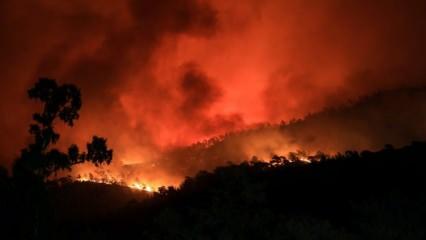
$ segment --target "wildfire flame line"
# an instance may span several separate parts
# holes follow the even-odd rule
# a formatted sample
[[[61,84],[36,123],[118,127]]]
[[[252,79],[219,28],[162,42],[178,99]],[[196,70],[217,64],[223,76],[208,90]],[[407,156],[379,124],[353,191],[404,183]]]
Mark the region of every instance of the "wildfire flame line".
[[[89,182],[107,184],[116,184],[122,186],[128,187],[139,191],[144,191],[152,193],[156,191],[154,187],[148,184],[135,181],[128,183],[122,181],[118,181],[114,179],[102,179],[92,178],[82,177],[80,176],[76,178],[76,181],[81,182]]]

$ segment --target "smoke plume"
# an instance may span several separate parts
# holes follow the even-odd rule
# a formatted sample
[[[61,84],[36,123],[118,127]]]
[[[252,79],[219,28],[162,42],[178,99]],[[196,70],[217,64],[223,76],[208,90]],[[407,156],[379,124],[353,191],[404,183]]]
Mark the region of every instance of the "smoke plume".
[[[115,164],[112,168],[121,174],[128,164],[139,164],[144,170],[137,174],[146,180],[167,183],[205,167],[209,168],[224,163],[211,157],[202,164],[187,159],[180,162],[167,154],[190,144],[233,131],[238,131],[263,122],[277,123],[305,117],[324,109],[338,107],[377,92],[424,87],[426,82],[426,1],[417,0],[337,1],[250,0],[242,2],[223,0],[115,0],[73,1],[31,0],[18,1],[6,0],[0,2],[0,74],[2,90],[0,108],[0,157],[2,164],[9,165],[29,140],[27,130],[32,113],[38,107],[26,98],[26,90],[40,77],[54,78],[63,83],[74,83],[81,88],[83,96],[82,116],[75,128],[62,130],[62,144],[74,143],[83,144],[94,134],[107,137],[111,146],[115,151]],[[331,139],[338,142],[307,140],[324,138],[329,132],[315,131],[304,141],[297,140],[297,148],[315,148],[335,151],[343,148],[374,147],[388,142],[379,131],[359,139],[356,145],[352,123],[343,120],[333,133],[340,136]],[[413,117],[402,126],[391,128],[393,139],[409,140],[425,137],[422,131],[404,131],[410,126],[423,126],[422,117]],[[282,140],[270,142],[272,148],[292,145],[291,136],[275,133],[279,137],[255,136]],[[265,149],[256,144],[244,147],[245,156],[259,155],[258,148]],[[377,108],[376,119],[383,120],[384,116],[399,118]],[[337,120],[325,118],[317,123],[326,126]],[[231,154],[234,148],[230,145],[225,152],[229,152],[229,159],[242,157]],[[307,136],[308,127],[292,132]],[[403,109],[418,106],[405,100]],[[392,107],[402,102],[391,101]]]

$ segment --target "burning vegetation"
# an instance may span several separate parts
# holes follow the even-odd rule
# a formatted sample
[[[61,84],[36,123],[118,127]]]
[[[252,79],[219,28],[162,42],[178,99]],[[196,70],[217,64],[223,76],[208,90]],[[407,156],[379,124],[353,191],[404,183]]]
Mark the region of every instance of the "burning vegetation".
[[[134,182],[146,184],[157,190],[159,186],[179,186],[186,176],[193,176],[198,172],[204,170],[210,171],[220,166],[225,166],[231,163],[237,164],[249,160],[254,159],[258,161],[269,162],[274,155],[308,160],[313,157],[323,155],[332,155],[349,150],[379,150],[385,142],[400,147],[413,140],[423,140],[426,133],[426,88],[412,88],[381,92],[346,104],[340,107],[326,110],[307,116],[303,119],[295,120],[273,124],[259,124],[243,130],[231,132],[186,146],[176,147],[163,150],[151,155],[134,155],[134,159],[143,158],[142,163],[122,164],[119,158],[110,165],[98,168],[92,165],[84,165],[75,166],[70,174],[74,179],[83,178],[106,182],[120,182],[131,186]]]

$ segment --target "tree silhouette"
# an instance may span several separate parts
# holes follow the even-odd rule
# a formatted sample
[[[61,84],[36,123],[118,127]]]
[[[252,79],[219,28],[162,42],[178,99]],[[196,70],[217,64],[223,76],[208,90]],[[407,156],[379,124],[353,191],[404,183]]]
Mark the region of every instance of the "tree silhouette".
[[[30,126],[29,132],[34,138],[33,142],[21,151],[21,156],[14,162],[13,173],[14,177],[25,177],[32,176],[44,180],[59,170],[70,170],[73,165],[85,162],[91,162],[98,166],[104,163],[108,164],[112,161],[113,151],[107,147],[107,141],[105,138],[94,136],[91,142],[87,144],[87,152],[80,152],[79,148],[75,145],[71,145],[66,153],[51,147],[58,142],[60,135],[56,132],[54,127],[56,120],[60,120],[70,127],[74,126],[74,121],[79,118],[79,111],[82,105],[80,91],[76,86],[69,84],[58,85],[55,80],[45,78],[41,78],[32,88],[28,90],[28,95],[30,99],[40,101],[43,105],[42,112],[33,114],[33,122]]]

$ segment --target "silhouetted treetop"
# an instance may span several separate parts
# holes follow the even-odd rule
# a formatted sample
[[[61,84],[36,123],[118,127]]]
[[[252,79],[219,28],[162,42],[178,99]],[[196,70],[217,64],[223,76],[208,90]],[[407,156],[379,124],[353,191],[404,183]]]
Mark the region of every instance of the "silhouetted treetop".
[[[85,161],[89,161],[98,166],[104,163],[109,164],[111,163],[113,155],[113,151],[107,148],[107,140],[101,137],[93,136],[92,141],[93,142],[87,143],[87,152],[80,153],[78,148],[76,145],[72,145],[68,150],[68,155],[70,160],[74,163],[81,163]]]
[[[53,79],[41,78],[35,85],[34,87],[28,90],[28,94],[31,99],[39,100],[44,104],[44,108],[43,112],[34,114],[33,119],[37,122],[45,126],[51,125],[54,119],[59,116],[60,119],[70,126],[73,126],[75,120],[79,119],[79,111],[82,105],[80,90],[75,86],[70,84],[66,84],[59,86]]]
[[[69,84],[58,85],[55,80],[46,78],[41,78],[34,86],[28,90],[28,95],[30,99],[38,100],[43,104],[43,108],[42,112],[33,114],[33,122],[30,126],[29,132],[33,135],[34,141],[26,148],[22,150],[21,155],[15,162],[14,169],[14,176],[24,176],[30,174],[45,179],[59,170],[70,170],[73,165],[85,162],[92,162],[97,166],[105,163],[110,165],[113,155],[113,151],[107,147],[107,141],[105,138],[94,136],[91,142],[87,144],[87,152],[80,152],[79,148],[75,144],[71,145],[66,153],[50,147],[59,140],[60,134],[56,132],[54,128],[55,120],[60,120],[70,127],[74,126],[74,121],[79,118],[79,111],[82,105],[80,90],[76,86]]]

